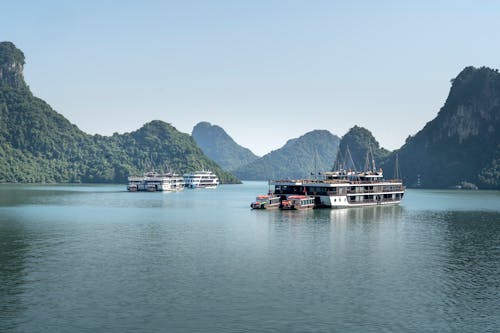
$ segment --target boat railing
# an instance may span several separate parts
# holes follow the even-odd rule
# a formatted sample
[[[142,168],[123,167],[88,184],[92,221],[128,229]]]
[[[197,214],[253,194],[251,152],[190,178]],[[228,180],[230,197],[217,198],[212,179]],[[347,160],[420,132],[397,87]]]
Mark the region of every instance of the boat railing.
[[[348,189],[347,192],[347,193],[351,194],[352,193],[357,193],[361,194],[368,193],[373,193],[378,192],[380,191],[368,190],[362,190],[356,191],[358,190],[352,190]]]
[[[348,202],[351,203],[365,203],[384,202],[392,202],[401,201],[401,198],[381,198],[380,200],[372,199],[365,199],[361,201],[360,201],[353,199],[348,198]]]
[[[304,184],[342,184],[365,185],[376,185],[386,183],[392,183],[401,184],[401,180],[394,179],[388,180],[379,179],[366,181],[362,180],[335,179],[318,180],[308,179],[281,179],[277,180],[270,180],[269,183],[288,183],[295,184],[299,183]]]
[[[348,189],[347,192],[349,194],[357,194],[361,195],[369,193],[379,193],[394,192],[398,192],[406,190],[404,186],[394,186],[391,188],[386,188],[378,190],[371,190],[373,189],[367,190],[363,190],[357,191],[355,188],[354,190]]]

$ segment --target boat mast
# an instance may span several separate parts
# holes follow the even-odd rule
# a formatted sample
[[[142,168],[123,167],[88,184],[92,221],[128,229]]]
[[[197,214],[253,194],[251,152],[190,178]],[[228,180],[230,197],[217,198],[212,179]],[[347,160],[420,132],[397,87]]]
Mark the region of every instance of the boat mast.
[[[400,175],[399,158],[397,153],[395,159],[394,177],[397,180],[402,179],[401,175]]]
[[[371,144],[370,144],[369,148],[371,156],[372,166],[372,171],[375,172],[376,172],[376,168],[374,156]]]
[[[365,161],[364,172],[369,171],[370,167],[369,155],[369,151],[367,150],[365,157]]]
[[[355,164],[352,158],[349,148],[347,144],[346,151],[346,155],[345,162],[346,164],[350,162],[353,168],[352,168],[353,170],[351,171],[357,172],[357,169]],[[347,169],[347,164],[346,167]]]
[[[337,151],[336,157],[334,162],[332,171],[340,171],[341,167],[341,160],[340,162],[341,156],[341,154],[340,147]]]
[[[317,180],[317,149],[315,149],[314,154],[314,179]]]

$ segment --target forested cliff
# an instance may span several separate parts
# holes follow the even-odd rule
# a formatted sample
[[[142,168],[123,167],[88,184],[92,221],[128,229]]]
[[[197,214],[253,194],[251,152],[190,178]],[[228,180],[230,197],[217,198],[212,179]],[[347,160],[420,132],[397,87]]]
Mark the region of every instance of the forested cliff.
[[[0,182],[34,182],[38,183],[55,182],[61,183],[98,182],[125,182],[129,174],[143,172],[154,166],[158,170],[167,168],[180,173],[204,168],[210,169],[218,174],[222,182],[239,182],[236,178],[223,170],[213,161],[204,155],[191,136],[177,131],[173,126],[158,120],[147,123],[137,131],[110,136],[92,135],[86,134],[60,114],[55,111],[45,102],[32,94],[23,77],[24,54],[10,42],[1,42],[0,47]]]

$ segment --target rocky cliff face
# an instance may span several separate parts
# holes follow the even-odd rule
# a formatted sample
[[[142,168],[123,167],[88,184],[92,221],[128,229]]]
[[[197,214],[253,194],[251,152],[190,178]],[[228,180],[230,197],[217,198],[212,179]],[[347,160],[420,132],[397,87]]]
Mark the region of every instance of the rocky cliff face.
[[[402,172],[408,185],[418,185],[431,188],[439,188],[453,186],[465,181],[476,184],[481,188],[500,188],[500,178],[498,173],[500,165],[500,75],[497,70],[484,67],[480,68],[467,67],[453,80],[448,98],[435,119],[426,124],[424,128],[414,136],[408,138],[405,144],[398,151]],[[393,163],[389,160],[385,164],[385,169],[393,169]]]
[[[16,48],[14,44],[10,42],[0,42],[0,83],[8,85],[15,88],[25,85],[24,80],[23,73],[24,63],[24,56],[23,52]]]
[[[500,94],[499,76],[498,71],[485,68],[476,69],[472,67],[466,67],[453,82],[448,99],[445,105],[438,116],[442,118],[443,123],[442,129],[444,134],[449,137],[456,137],[460,144],[469,138],[487,133],[495,133],[494,123],[499,120]]]

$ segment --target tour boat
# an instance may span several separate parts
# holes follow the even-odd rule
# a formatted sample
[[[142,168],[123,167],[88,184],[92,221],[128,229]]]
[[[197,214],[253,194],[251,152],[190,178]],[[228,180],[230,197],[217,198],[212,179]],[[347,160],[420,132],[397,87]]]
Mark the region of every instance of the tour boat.
[[[272,180],[268,183],[274,187],[273,194],[280,196],[284,196],[288,199],[294,195],[306,195],[314,198],[316,206],[334,208],[364,206],[381,205],[399,204],[404,197],[405,187],[400,180],[384,180],[382,171],[356,173],[343,170],[339,172],[328,172],[324,173],[325,178],[321,180]]]
[[[302,195],[289,195],[286,200],[282,200],[281,202],[280,209],[285,210],[292,210],[307,209],[314,208],[315,204],[315,198],[310,196]]]
[[[336,171],[328,172],[324,172],[321,179],[281,180],[273,180],[269,181],[269,185],[275,188],[270,190],[274,195],[282,197],[282,200],[288,200],[291,196],[300,195],[314,197],[314,202],[316,207],[325,207],[334,208],[400,204],[405,192],[405,187],[399,177],[399,169],[397,156],[395,167],[396,172],[393,179],[384,179],[382,168],[377,171],[373,156],[370,149],[372,156],[370,164],[367,153],[367,162],[365,166],[366,171],[358,172],[343,168],[339,166]],[[346,153],[350,156],[348,149]]]
[[[251,203],[251,205],[250,205],[252,209],[274,209],[279,208],[281,199],[279,196],[267,195],[260,195],[256,197],[256,201]]]
[[[159,191],[166,191],[171,192],[180,191],[184,189],[184,179],[181,175],[173,173],[168,173],[162,174],[154,172],[148,172],[141,176],[132,176],[128,177],[128,183],[127,190],[131,192],[144,191],[154,192]]]
[[[204,171],[197,171],[193,173],[188,173],[183,175],[185,184],[186,187],[191,188],[210,188],[215,189],[219,184],[219,180],[216,174],[210,171],[202,170]]]

